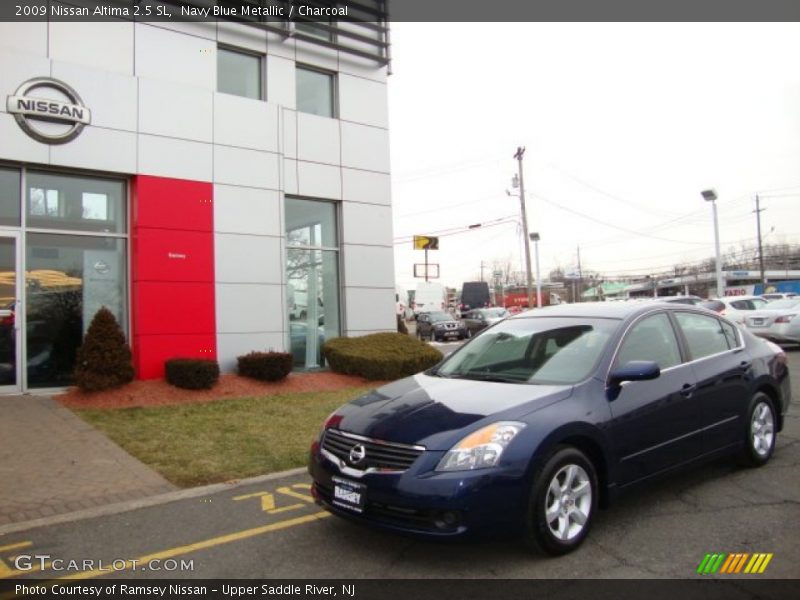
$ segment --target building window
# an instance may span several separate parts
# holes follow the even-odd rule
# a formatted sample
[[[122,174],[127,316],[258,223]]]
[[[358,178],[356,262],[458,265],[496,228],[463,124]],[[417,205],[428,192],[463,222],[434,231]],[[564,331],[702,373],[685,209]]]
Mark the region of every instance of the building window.
[[[27,233],[25,259],[27,362],[27,384],[29,388],[63,387],[72,384],[77,350],[92,320],[99,309],[104,306],[114,314],[124,331],[127,323],[126,303],[127,287],[125,239],[107,237],[38,233]]]
[[[287,272],[287,294],[289,325],[289,343],[295,366],[299,368],[313,368],[323,366],[321,348],[324,341],[340,335],[340,300],[338,270],[339,258],[336,212],[336,205],[330,202],[286,198]]]
[[[296,71],[296,94],[297,110],[303,112],[326,117],[335,117],[335,78],[333,73],[297,66]]]
[[[217,53],[218,61],[217,78],[218,84],[217,88],[219,92],[236,95],[258,100],[263,100],[262,67],[262,57],[257,55],[218,46]]]
[[[4,169],[0,168],[0,225],[11,226],[20,226],[20,170]]]
[[[127,192],[124,180],[23,169],[0,168],[0,301],[0,385],[14,387],[21,391],[36,388],[62,387],[72,384],[77,350],[95,314],[103,305],[113,312],[124,332],[128,325],[127,248]]]
[[[325,19],[327,20],[299,21],[295,22],[295,30],[300,33],[314,37],[325,41],[332,42],[334,41],[333,31],[328,28],[335,28],[336,25],[332,18]]]
[[[120,181],[96,179],[45,172],[29,171],[27,177],[27,227],[38,228],[111,233],[124,233],[127,227],[125,211],[125,185]]]

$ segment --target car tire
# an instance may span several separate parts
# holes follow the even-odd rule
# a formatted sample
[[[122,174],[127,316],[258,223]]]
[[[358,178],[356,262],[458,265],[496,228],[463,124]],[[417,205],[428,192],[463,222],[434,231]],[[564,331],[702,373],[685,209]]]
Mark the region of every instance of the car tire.
[[[597,509],[599,492],[597,475],[593,463],[579,450],[571,446],[559,446],[549,457],[535,475],[526,517],[525,540],[528,546],[539,552],[555,556],[566,554],[578,548],[588,534]]]
[[[774,451],[777,435],[777,421],[775,408],[772,399],[763,392],[756,392],[751,401],[747,413],[747,418],[745,422],[744,447],[740,456],[740,461],[743,465],[751,467],[760,467],[769,461]]]

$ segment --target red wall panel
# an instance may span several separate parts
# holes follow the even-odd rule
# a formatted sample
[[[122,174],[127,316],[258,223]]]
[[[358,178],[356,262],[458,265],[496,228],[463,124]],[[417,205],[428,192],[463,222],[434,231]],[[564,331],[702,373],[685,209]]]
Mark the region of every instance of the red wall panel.
[[[132,242],[132,332],[134,360],[138,378],[145,379],[163,377],[165,359],[178,357],[216,359],[216,338],[213,224],[213,185],[208,183],[138,175],[132,182],[131,234]]]
[[[189,334],[215,333],[215,319],[214,286],[207,283],[161,282],[139,282],[135,286],[133,319],[136,324],[135,335]]]
[[[149,227],[213,232],[213,187],[211,183],[146,176],[139,176],[134,179],[133,194],[136,200],[133,206],[132,221],[140,227]]]
[[[136,259],[135,279],[141,281],[172,281],[213,282],[214,272],[214,250],[209,233],[205,232],[142,228],[138,228],[133,241],[134,255]]]

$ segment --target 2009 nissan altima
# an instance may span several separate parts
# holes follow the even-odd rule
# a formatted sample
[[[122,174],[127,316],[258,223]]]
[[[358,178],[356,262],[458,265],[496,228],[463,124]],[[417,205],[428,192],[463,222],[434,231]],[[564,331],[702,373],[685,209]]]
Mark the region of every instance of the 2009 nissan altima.
[[[705,309],[673,304],[596,303],[548,307],[512,317],[486,330],[431,370],[379,388],[339,408],[325,422],[318,440],[312,444],[309,467],[316,501],[335,514],[370,525],[428,537],[455,537],[475,533],[521,532],[528,543],[548,554],[562,554],[575,549],[586,538],[599,505],[605,506],[624,488],[685,465],[728,453],[755,467],[769,461],[791,399],[786,355],[776,345],[763,341]]]

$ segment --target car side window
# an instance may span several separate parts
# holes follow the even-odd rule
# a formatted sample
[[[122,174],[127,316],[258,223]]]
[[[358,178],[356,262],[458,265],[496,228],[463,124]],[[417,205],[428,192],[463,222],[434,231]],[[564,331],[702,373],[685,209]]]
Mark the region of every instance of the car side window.
[[[739,347],[739,339],[736,327],[730,324],[723,321],[720,321],[724,335],[728,344],[728,349],[733,349]]]
[[[696,360],[708,356],[730,350],[728,338],[722,326],[722,322],[715,317],[686,312],[677,312],[675,316],[687,342],[690,356],[692,360]]]
[[[672,367],[681,363],[680,351],[678,342],[668,316],[664,312],[643,319],[634,325],[627,334],[621,345],[617,356],[616,365],[622,366],[633,360],[643,360],[656,362],[662,370]]]

